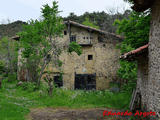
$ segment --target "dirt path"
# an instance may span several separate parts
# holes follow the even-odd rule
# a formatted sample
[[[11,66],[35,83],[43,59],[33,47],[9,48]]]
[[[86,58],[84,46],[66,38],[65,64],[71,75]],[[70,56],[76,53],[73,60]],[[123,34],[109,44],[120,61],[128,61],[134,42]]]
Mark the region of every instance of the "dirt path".
[[[103,117],[103,111],[107,109],[58,109],[48,108],[44,108],[42,109],[32,109],[30,114],[29,115],[28,120],[128,120],[125,118],[118,118],[114,117],[114,118],[110,116]]]

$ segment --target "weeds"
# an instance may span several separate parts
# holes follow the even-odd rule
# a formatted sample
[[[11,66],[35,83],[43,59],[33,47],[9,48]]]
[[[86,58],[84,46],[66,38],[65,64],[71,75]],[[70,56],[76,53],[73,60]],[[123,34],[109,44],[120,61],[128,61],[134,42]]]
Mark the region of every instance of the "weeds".
[[[124,93],[113,93],[106,90],[104,91],[92,91],[72,90],[68,90],[61,88],[54,88],[52,97],[48,96],[47,91],[47,87],[44,85],[42,85],[40,90],[35,90],[35,86],[29,83],[21,86],[22,87],[18,87],[17,88],[16,83],[11,83],[5,82],[8,80],[3,80],[2,88],[0,90],[0,120],[24,120],[25,118],[24,116],[28,114],[30,108],[45,107],[57,107],[78,108],[97,108],[99,107],[119,109],[127,109],[130,99],[130,94]],[[26,86],[26,87],[23,86],[27,85]],[[26,89],[29,88],[29,90]]]

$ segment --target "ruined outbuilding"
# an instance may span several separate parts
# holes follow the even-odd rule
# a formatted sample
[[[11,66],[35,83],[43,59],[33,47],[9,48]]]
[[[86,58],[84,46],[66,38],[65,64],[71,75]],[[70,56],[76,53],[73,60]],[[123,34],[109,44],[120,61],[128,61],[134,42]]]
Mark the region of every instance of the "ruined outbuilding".
[[[71,21],[68,21],[64,22],[65,26],[63,38],[60,38],[61,41],[69,43],[70,42],[76,42],[80,45],[82,46],[82,53],[79,57],[76,53],[68,54],[67,52],[63,52],[60,57],[60,60],[63,61],[62,69],[63,71],[63,79],[61,82],[59,79],[59,70],[55,68],[53,68],[51,63],[51,65],[46,69],[53,73],[53,78],[58,87],[62,86],[68,89],[84,89],[88,90],[95,89],[100,90],[107,89],[109,86],[109,82],[112,81],[117,81],[118,79],[116,72],[119,67],[119,62],[120,50],[116,49],[116,45],[120,43],[123,39],[123,38],[117,35],[100,30],[90,27]],[[23,71],[19,71],[19,80],[21,79],[20,76],[23,77]]]

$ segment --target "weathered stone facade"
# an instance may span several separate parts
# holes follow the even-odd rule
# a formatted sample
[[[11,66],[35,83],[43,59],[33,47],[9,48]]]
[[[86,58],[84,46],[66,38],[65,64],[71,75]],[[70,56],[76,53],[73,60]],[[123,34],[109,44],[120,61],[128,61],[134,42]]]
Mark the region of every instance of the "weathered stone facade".
[[[148,90],[148,54],[146,53],[138,57],[138,70],[137,79],[138,77],[137,82],[137,89],[140,93],[141,97],[141,108],[144,112],[145,111],[148,109],[146,108],[148,105],[148,97],[149,99]]]
[[[152,19],[151,20],[150,33],[149,40],[148,57],[146,56],[139,56],[138,61],[138,72],[137,89],[139,89],[142,97],[141,101],[142,105],[142,109],[146,110],[147,111],[151,111],[156,112],[156,116],[152,116],[155,120],[159,120],[160,118],[160,1],[158,0],[133,0],[134,2],[134,4],[133,9],[141,12],[149,8],[151,8],[151,15]],[[121,56],[125,59],[126,59],[126,56]],[[126,55],[127,55],[131,56],[127,53]]]
[[[60,55],[60,60],[64,62],[63,63],[62,69],[64,74],[63,75],[63,86],[69,89],[75,89],[76,75],[95,75],[96,83],[96,89],[99,90],[107,89],[109,87],[109,83],[110,81],[119,80],[117,79],[117,75],[116,73],[119,66],[118,60],[119,58],[120,52],[117,48],[116,50],[116,45],[122,41],[122,38],[110,33],[102,33],[93,29],[88,29],[82,26],[77,26],[71,24],[67,25],[66,24],[65,34],[63,38],[61,38],[62,41],[66,43],[70,42],[71,40],[70,38],[74,36],[76,40],[76,42],[82,46],[82,55],[78,56],[76,53],[68,54],[67,52],[63,52],[61,56]],[[49,70],[56,74],[52,75],[57,77],[58,70],[54,68],[53,69],[51,64]],[[93,56],[91,60],[89,60],[89,56]]]
[[[152,16],[150,32],[149,47],[149,67],[148,90],[148,97],[149,95],[148,102],[148,109],[154,111],[158,114],[160,114],[160,2],[159,0],[155,0],[154,4],[152,6]]]
[[[78,23],[71,21],[65,22],[66,26],[64,30],[64,34],[62,38],[58,38],[58,41],[63,45],[67,45],[71,42],[74,41],[81,45],[82,47],[82,53],[79,57],[76,53],[69,54],[65,49],[61,54],[59,59],[63,62],[62,68],[63,72],[63,78],[62,83],[58,84],[68,89],[76,89],[76,84],[79,85],[79,83],[83,85],[84,84],[83,88],[90,89],[90,87],[93,87],[94,89],[101,90],[107,89],[109,86],[109,82],[112,81],[118,81],[117,72],[116,74],[118,67],[119,69],[119,60],[120,50],[116,49],[116,45],[120,43],[123,39],[123,38],[114,34],[103,31],[97,29],[82,25]],[[21,56],[21,49],[19,52],[18,62],[19,60],[18,67],[18,78],[19,80],[28,81],[30,78],[28,72],[23,70],[23,67],[21,70],[21,66],[23,66],[21,62],[22,57]],[[58,76],[60,72],[58,68],[52,67],[54,66],[52,62],[51,62],[44,72],[47,71],[51,71],[52,74],[55,81],[60,82],[56,80],[58,80]],[[45,76],[45,73],[42,78],[42,80]],[[80,78],[76,77],[80,76]]]

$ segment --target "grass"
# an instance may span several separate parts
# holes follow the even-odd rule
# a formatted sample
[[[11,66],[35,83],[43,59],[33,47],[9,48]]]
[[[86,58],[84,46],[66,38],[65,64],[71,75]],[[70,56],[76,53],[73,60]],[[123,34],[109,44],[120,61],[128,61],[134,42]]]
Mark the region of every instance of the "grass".
[[[58,89],[54,89],[52,97],[48,96],[47,93],[45,86],[44,88],[43,86],[41,90],[34,91],[31,89],[27,89],[25,90],[21,88],[23,87],[18,87],[17,88],[16,83],[11,83],[3,82],[3,86],[0,90],[0,120],[25,120],[25,115],[26,115],[30,112],[30,108],[45,107],[57,107],[78,108],[97,108],[104,107],[102,108],[122,109],[127,109],[129,104],[129,102],[131,95],[127,93],[113,93],[106,90],[107,91],[85,91],[75,90],[77,91],[72,90]],[[30,84],[30,88],[33,88]]]

